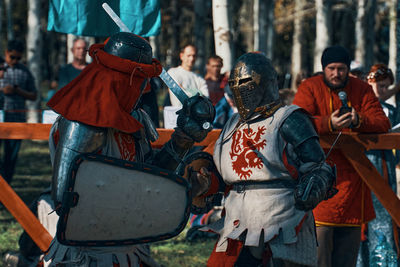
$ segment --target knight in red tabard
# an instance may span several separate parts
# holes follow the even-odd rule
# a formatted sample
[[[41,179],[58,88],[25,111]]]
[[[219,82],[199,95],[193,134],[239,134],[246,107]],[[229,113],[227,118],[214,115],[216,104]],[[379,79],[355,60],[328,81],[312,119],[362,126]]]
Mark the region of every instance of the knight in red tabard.
[[[279,98],[276,72],[268,59],[262,53],[247,53],[240,57],[231,72],[229,81],[239,113],[234,115],[226,124],[215,146],[214,153],[214,161],[218,174],[204,170],[198,172],[197,196],[206,200],[219,191],[225,191],[224,214],[223,218],[205,229],[219,233],[219,239],[206,266],[247,266],[282,266],[316,266],[317,262],[316,240],[312,210],[318,203],[334,194],[335,190],[333,186],[335,178],[334,168],[325,163],[325,155],[319,143],[319,138],[307,113],[296,105],[283,106]]]

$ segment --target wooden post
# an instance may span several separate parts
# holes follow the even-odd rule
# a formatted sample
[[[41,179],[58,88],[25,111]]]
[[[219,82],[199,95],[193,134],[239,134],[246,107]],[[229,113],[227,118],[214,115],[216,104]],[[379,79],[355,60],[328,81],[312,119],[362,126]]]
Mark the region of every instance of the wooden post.
[[[40,222],[37,218],[10,186],[4,179],[0,174],[0,201],[9,211],[14,217],[21,225],[36,244],[43,252],[47,251],[53,238]]]

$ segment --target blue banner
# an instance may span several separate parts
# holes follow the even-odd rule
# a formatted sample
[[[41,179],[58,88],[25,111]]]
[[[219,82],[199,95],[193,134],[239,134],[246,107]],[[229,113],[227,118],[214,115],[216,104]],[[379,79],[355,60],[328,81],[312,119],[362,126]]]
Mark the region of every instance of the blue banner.
[[[131,31],[136,34],[144,37],[153,36],[159,34],[161,26],[160,0],[105,0],[101,1],[97,0],[50,0],[49,4],[48,25],[47,30],[64,33],[68,33],[81,36],[92,36],[107,37],[120,31],[118,27],[101,6],[105,2],[109,5]]]

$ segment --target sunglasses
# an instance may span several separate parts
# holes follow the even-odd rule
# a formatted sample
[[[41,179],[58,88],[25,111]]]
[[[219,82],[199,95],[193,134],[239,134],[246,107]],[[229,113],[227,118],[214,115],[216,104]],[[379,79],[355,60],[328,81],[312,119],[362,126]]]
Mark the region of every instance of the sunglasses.
[[[10,55],[10,59],[13,60],[20,60],[21,58],[21,56],[16,56]]]

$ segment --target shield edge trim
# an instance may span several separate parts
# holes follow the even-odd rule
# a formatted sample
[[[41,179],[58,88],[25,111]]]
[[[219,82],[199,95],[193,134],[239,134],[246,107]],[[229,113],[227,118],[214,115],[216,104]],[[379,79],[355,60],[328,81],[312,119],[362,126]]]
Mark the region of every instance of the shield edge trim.
[[[80,164],[85,161],[95,161],[121,167],[123,168],[149,172],[158,175],[162,176],[172,181],[185,187],[186,191],[187,201],[185,211],[181,222],[175,230],[162,235],[143,237],[142,238],[118,240],[108,240],[104,241],[92,240],[81,241],[75,240],[70,240],[66,239],[65,234],[70,208],[74,206],[74,201],[71,201],[72,205],[65,205],[61,207],[60,214],[60,219],[58,220],[56,237],[59,242],[64,245],[75,246],[89,246],[93,247],[106,246],[122,246],[140,244],[165,240],[176,236],[184,230],[190,215],[190,210],[192,199],[190,185],[187,180],[171,171],[160,168],[149,164],[133,162],[96,154],[82,154],[77,156],[76,156],[68,173],[67,186],[67,191],[64,192],[64,195],[70,195],[74,200],[77,199],[74,193],[74,187],[76,175]]]

